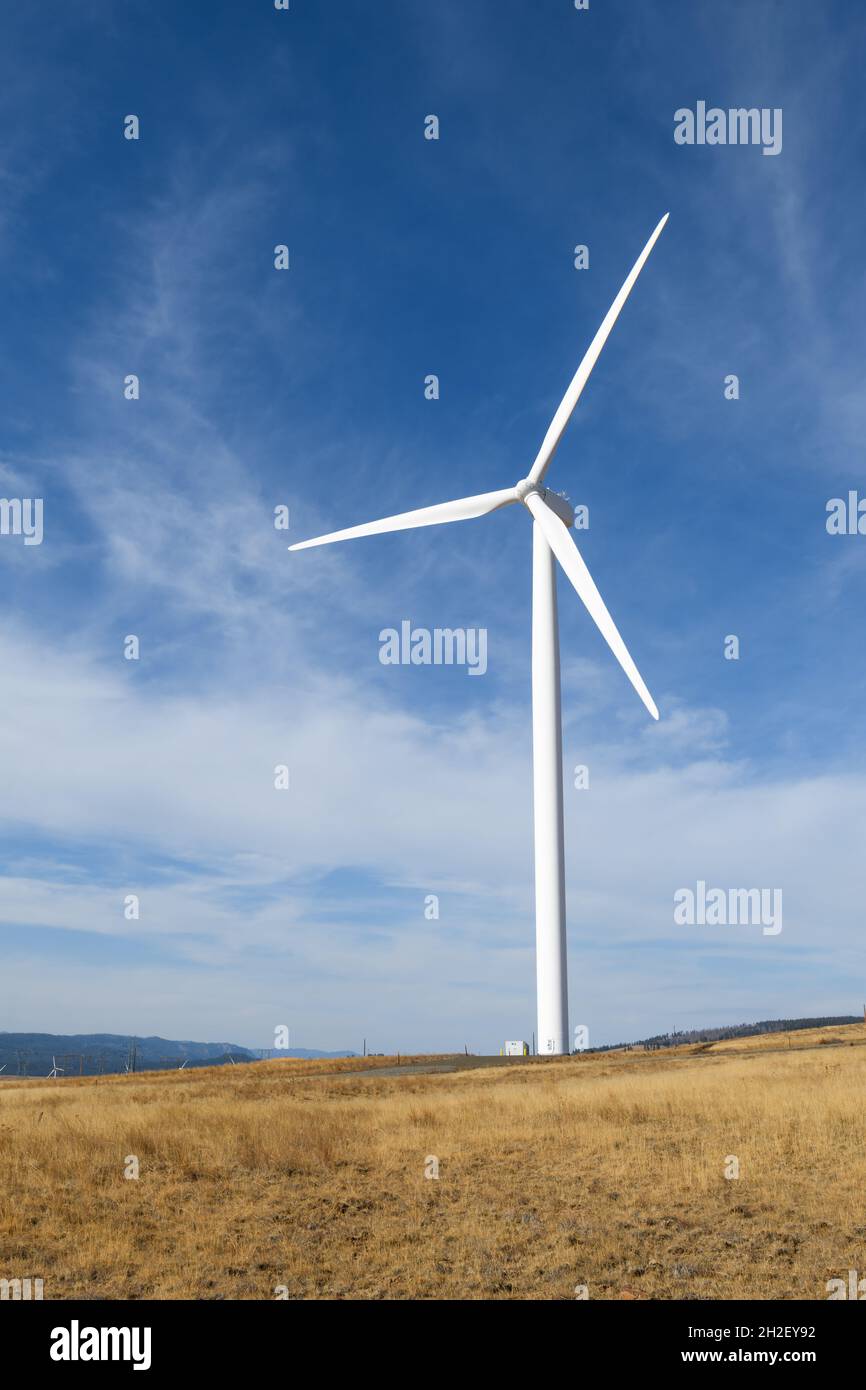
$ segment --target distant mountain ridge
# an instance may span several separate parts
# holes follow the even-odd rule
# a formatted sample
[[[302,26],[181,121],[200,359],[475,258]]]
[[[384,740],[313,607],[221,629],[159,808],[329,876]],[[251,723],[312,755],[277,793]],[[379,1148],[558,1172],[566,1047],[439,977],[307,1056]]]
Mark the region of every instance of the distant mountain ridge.
[[[772,1033],[779,1033],[816,1028],[845,1025],[864,1022],[863,1016],[828,1016],[812,1018],[765,1020],[750,1024],[731,1025],[712,1028],[704,1028],[660,1034],[633,1042],[613,1044],[589,1050],[606,1051],[624,1047],[656,1049],[700,1042],[713,1042]]]
[[[140,1037],[98,1033],[71,1035],[29,1032],[13,1033],[0,1031],[0,1068],[4,1068],[2,1075],[47,1075],[55,1060],[65,1075],[91,1075],[129,1071],[158,1070],[177,1068],[185,1064],[187,1069],[198,1066],[230,1065],[260,1060],[263,1055],[291,1058],[339,1058],[358,1055],[350,1051],[328,1052],[311,1049],[264,1050],[259,1053],[232,1043],[202,1043],[189,1040],[170,1040],[158,1036]]]
[[[165,1039],[159,1036],[139,1037],[102,1033],[64,1035],[30,1032],[0,1032],[0,1076],[47,1076],[55,1061],[64,1075],[95,1075],[208,1066],[250,1063],[264,1058],[283,1059],[353,1058],[360,1055],[350,1050],[331,1052],[306,1048],[253,1050],[231,1043]],[[863,1022],[862,1015],[770,1020],[658,1034],[636,1041],[611,1044],[586,1050],[601,1052],[622,1048],[662,1049],[690,1043],[704,1043],[804,1029],[838,1026]]]

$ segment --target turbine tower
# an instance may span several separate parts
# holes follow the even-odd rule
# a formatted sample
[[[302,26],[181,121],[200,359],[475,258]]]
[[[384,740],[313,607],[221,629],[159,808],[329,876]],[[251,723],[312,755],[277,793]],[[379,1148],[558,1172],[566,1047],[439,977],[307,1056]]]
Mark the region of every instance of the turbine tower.
[[[614,300],[582,360],[551,423],[529,473],[513,487],[427,507],[331,533],[289,546],[291,552],[359,537],[477,518],[516,502],[523,503],[533,517],[532,608],[532,713],[538,1051],[550,1056],[569,1053],[560,670],[555,560],[560,565],[654,720],[659,712],[623,641],[567,528],[573,526],[574,510],[568,502],[542,484],[557,447],[594,366],[630,292],[667,221],[667,213],[657,225]]]

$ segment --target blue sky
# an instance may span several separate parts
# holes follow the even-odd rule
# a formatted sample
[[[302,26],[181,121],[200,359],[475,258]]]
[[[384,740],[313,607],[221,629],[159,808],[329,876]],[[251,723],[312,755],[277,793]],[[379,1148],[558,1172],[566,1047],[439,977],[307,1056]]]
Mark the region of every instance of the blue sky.
[[[189,4],[109,2],[5,13],[0,21],[0,299],[5,347],[0,384],[0,493],[44,499],[44,543],[1,535],[0,1028],[190,1036],[266,1047],[284,1023],[297,1046],[492,1050],[535,1027],[529,675],[530,521],[520,507],[478,521],[289,555],[286,541],[513,482],[525,474],[580,357],[658,217],[672,216],[596,368],[547,479],[591,510],[580,548],[662,712],[653,726],[568,585],[560,582],[571,1015],[599,1043],[700,1023],[856,1011],[862,1003],[863,612],[866,537],[827,535],[826,502],[865,485],[863,383],[866,15],[857,4],[592,1],[585,13],[566,0],[359,0]],[[783,889],[784,930],[675,926],[672,895],[697,883]],[[401,623],[488,630],[488,671],[381,665],[378,633]],[[697,104],[783,109],[783,149],[676,145],[673,113]],[[274,270],[275,244],[290,246],[291,270]],[[289,536],[272,525],[278,504],[291,509]],[[589,791],[572,787],[575,764],[590,766]],[[126,114],[140,116],[140,140],[122,138]],[[124,400],[126,374],[140,376],[141,400]],[[123,660],[128,633],[141,638],[141,660]],[[123,901],[139,894],[141,920],[125,921]],[[290,767],[290,790],[274,790],[275,765]],[[740,660],[722,658],[727,634],[740,637]],[[574,245],[589,246],[589,269],[574,270]],[[424,399],[427,374],[440,376],[440,400]],[[740,377],[740,400],[723,398],[728,373]],[[440,117],[440,140],[423,139],[429,113]],[[439,896],[439,920],[424,918],[427,895]]]

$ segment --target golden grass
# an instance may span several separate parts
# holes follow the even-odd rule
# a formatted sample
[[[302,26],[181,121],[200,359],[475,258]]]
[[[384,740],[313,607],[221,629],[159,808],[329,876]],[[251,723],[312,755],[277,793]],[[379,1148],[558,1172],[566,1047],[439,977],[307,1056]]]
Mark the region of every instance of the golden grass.
[[[866,1275],[864,1116],[866,1030],[856,1025],[657,1053],[614,1053],[437,1074],[387,1075],[397,1060],[279,1062],[127,1077],[12,1081],[0,1085],[0,1278],[43,1277],[46,1298],[273,1298],[281,1285],[291,1298],[574,1298],[576,1285],[587,1284],[590,1298],[826,1298],[826,1281],[853,1268]],[[140,1178],[123,1177],[128,1155],[139,1158]],[[424,1177],[428,1155],[439,1159],[439,1180]],[[728,1155],[739,1159],[740,1178],[725,1178]]]

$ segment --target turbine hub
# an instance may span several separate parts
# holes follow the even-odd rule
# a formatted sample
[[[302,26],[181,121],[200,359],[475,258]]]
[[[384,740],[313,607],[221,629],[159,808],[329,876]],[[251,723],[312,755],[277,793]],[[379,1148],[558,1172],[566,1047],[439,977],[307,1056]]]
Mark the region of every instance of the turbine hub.
[[[535,492],[546,504],[563,522],[568,528],[574,524],[574,508],[567,499],[541,485],[524,478],[515,485],[515,490],[520,501],[525,502],[526,498]]]

